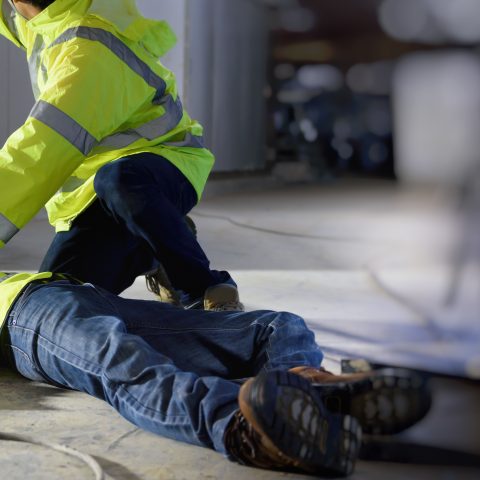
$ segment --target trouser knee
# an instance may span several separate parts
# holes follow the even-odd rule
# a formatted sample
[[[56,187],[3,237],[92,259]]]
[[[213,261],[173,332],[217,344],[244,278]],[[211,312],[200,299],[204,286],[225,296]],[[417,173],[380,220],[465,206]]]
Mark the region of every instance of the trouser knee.
[[[119,160],[114,162],[109,163],[101,167],[95,175],[94,184],[94,188],[99,198],[103,199],[109,197],[112,192],[122,191],[128,188],[132,183],[132,169],[128,162]]]
[[[138,170],[130,159],[123,159],[104,165],[97,173],[94,180],[94,188],[97,195],[103,205],[113,212],[135,214],[135,212],[140,212],[148,206],[148,199],[142,185],[147,183],[147,181]]]

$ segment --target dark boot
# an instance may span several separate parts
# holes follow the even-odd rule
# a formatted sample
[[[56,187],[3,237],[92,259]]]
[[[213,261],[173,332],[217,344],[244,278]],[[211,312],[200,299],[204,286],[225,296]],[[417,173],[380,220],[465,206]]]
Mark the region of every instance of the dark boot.
[[[351,417],[330,413],[323,405],[319,397],[308,381],[287,372],[275,371],[262,374],[246,382],[242,387],[239,394],[239,410],[227,429],[224,438],[228,453],[239,463],[260,468],[300,472],[312,474],[345,476],[353,472],[361,441],[361,430],[356,420]]]
[[[325,405],[331,412],[352,415],[359,421],[364,433],[371,434],[394,434],[405,430],[424,418],[431,406],[431,392],[427,381],[424,376],[410,370],[397,368],[387,368],[365,372],[341,375],[335,375],[321,368],[309,367],[297,367],[289,371],[309,380],[320,394]]]

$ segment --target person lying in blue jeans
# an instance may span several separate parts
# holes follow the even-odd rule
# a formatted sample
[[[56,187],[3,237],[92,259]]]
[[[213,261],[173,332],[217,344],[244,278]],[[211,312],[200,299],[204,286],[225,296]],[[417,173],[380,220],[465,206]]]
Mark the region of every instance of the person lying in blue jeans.
[[[242,464],[262,468],[326,475],[347,475],[352,473],[360,447],[361,433],[390,434],[409,428],[426,414],[430,399],[426,383],[414,373],[399,369],[386,369],[346,376],[329,373],[320,367],[323,355],[302,318],[291,313],[267,311],[243,312],[214,312],[182,309],[155,301],[146,301],[121,298],[91,284],[83,284],[68,276],[50,273],[32,274],[0,274],[0,295],[1,353],[2,361],[28,379],[84,392],[108,402],[124,417],[138,427],[169,438],[213,449]]]

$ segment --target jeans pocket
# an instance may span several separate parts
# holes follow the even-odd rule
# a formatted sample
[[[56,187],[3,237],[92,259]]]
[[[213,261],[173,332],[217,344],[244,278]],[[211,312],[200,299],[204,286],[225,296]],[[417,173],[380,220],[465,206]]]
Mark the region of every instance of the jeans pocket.
[[[43,382],[44,378],[43,377],[35,366],[33,362],[28,353],[24,351],[17,346],[10,345],[6,344],[6,349],[10,350],[10,354],[6,355],[6,359],[11,368],[15,370],[23,376],[31,380]]]

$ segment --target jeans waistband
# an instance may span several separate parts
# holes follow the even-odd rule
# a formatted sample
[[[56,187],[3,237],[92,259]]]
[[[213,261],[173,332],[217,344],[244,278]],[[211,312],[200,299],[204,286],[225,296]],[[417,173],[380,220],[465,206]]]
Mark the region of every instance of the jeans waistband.
[[[51,277],[46,279],[36,280],[27,285],[33,284],[48,283],[57,281],[62,280],[66,280],[72,283],[77,284],[82,284],[83,282],[68,274],[53,273]],[[1,283],[18,274],[18,272],[10,272],[0,278],[0,283]]]
[[[24,286],[18,294],[11,306],[9,311],[6,317],[8,319],[16,309],[16,307],[22,300],[25,296],[27,294],[31,291],[33,287],[41,285],[48,284],[60,281],[67,282],[73,284],[80,285],[84,283],[70,275],[66,274],[53,273],[51,277],[43,279],[38,279],[30,282]]]
[[[80,285],[84,283],[78,279],[68,274],[52,273],[52,276],[48,278],[35,280],[27,285],[44,284],[50,283],[58,281],[67,281],[73,284],[77,284]]]
[[[59,281],[68,282],[72,284],[80,285],[84,283],[71,275],[65,274],[53,273],[51,277],[44,279],[38,279],[30,282],[22,288],[11,305],[5,320],[4,328],[0,328],[0,365],[5,364],[5,359],[2,351],[3,341],[6,334],[6,329],[5,327],[11,315],[15,313],[17,306],[23,302],[24,297],[31,291],[33,287],[44,284],[47,284]]]

